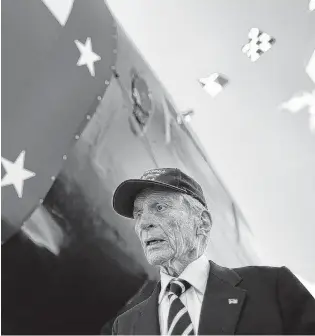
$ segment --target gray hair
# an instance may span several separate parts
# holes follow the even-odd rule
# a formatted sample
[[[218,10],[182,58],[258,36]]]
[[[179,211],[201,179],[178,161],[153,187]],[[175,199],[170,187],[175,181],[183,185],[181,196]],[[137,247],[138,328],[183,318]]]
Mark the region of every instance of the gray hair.
[[[201,212],[205,210],[208,211],[206,207],[199,201],[193,197],[187,194],[181,194],[183,200],[186,201],[186,205],[188,203],[189,208],[196,214]]]
[[[210,211],[199,201],[193,197],[189,195],[185,194],[181,194],[182,202],[185,203],[190,212],[193,216],[199,217],[203,211],[207,211],[209,215],[210,219],[210,223],[212,223],[212,219]],[[198,247],[198,252],[204,253],[208,245],[210,239],[209,232],[208,234],[206,230],[204,232],[203,230],[204,235],[204,239],[200,251]]]

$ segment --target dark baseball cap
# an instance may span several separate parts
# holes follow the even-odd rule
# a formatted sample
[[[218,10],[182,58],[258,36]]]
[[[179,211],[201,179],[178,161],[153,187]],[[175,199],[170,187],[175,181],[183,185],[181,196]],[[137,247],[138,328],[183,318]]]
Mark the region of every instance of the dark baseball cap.
[[[207,208],[207,206],[201,186],[193,179],[177,168],[158,168],[146,171],[141,177],[140,179],[130,179],[123,182],[116,189],[113,196],[113,207],[116,212],[121,215],[128,218],[133,218],[133,214],[134,202],[138,194],[145,189],[153,189],[177,191],[191,196],[196,199]]]

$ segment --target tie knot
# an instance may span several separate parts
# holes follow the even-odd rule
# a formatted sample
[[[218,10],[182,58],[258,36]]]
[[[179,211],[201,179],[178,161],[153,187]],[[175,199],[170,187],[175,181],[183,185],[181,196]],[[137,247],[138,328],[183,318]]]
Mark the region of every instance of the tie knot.
[[[180,279],[174,279],[169,283],[168,288],[170,294],[174,294],[178,297],[179,297],[191,286],[187,281]]]

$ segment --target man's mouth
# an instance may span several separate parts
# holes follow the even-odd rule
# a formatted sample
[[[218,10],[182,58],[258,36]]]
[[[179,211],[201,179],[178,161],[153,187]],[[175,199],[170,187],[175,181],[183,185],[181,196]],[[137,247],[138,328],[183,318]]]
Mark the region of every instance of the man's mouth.
[[[163,242],[165,242],[165,240],[164,239],[156,238],[151,238],[146,240],[145,241],[145,245],[146,247],[153,246],[157,245]]]

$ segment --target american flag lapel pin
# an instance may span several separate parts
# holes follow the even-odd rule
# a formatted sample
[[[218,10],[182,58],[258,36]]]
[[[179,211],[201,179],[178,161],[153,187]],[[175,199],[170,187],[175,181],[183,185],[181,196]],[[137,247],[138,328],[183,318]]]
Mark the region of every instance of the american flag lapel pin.
[[[229,304],[238,304],[238,299],[232,298],[230,299],[228,299]]]

